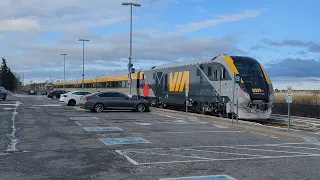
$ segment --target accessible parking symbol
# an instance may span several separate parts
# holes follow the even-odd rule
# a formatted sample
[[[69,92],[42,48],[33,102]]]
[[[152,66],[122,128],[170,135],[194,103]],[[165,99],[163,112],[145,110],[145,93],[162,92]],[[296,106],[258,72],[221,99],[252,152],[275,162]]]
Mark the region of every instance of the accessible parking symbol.
[[[80,121],[85,120],[95,120],[99,118],[95,117],[89,117],[83,116],[85,117],[70,117],[71,120],[76,120]]]
[[[83,128],[87,131],[122,131],[124,130],[118,127],[85,127]]]
[[[99,140],[103,142],[105,145],[109,145],[126,144],[131,144],[146,143],[150,143],[150,142],[140,137],[129,137],[125,138],[99,138]]]
[[[236,180],[236,179],[231,177],[227,175],[210,175],[208,176],[199,176],[187,177],[171,178],[165,178],[159,180]]]

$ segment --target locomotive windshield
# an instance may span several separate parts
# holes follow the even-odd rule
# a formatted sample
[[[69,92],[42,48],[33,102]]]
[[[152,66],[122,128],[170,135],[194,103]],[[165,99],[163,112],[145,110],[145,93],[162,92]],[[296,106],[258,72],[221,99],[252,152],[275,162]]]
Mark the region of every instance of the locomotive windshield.
[[[249,93],[252,100],[267,100],[268,98],[268,86],[265,79],[263,72],[258,62],[254,59],[246,57],[239,57],[235,56],[231,58],[234,60],[234,63],[238,70],[240,75],[244,82],[244,85]]]
[[[261,69],[258,63],[256,62],[248,61],[250,62],[237,62],[235,61],[234,63],[238,70],[240,75],[243,77],[247,76],[248,77],[255,77],[261,79],[265,78],[264,77]]]

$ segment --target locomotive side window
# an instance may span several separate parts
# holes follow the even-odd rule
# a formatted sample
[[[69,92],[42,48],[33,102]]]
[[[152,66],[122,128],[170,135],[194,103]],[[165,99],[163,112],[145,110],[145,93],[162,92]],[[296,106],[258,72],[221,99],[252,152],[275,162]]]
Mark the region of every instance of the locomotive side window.
[[[218,70],[216,68],[214,71],[214,81],[218,81]]]
[[[164,91],[168,91],[168,74],[165,74],[164,81]]]
[[[155,79],[155,73],[153,73],[153,79]]]
[[[208,76],[210,76],[211,78],[212,74],[212,67],[208,67]]]
[[[201,74],[201,73],[198,67],[197,69],[197,74],[195,75],[200,76]]]
[[[226,79],[226,74],[227,72],[225,68],[223,66],[222,68],[222,72],[221,70],[222,74],[221,79]]]

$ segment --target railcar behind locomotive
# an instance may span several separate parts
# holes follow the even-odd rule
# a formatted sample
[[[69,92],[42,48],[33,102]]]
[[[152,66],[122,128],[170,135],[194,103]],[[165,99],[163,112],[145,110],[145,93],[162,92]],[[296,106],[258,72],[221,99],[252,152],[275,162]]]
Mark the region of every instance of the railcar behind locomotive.
[[[176,106],[185,106],[187,104],[191,110],[204,114],[216,114],[222,117],[229,117],[235,112],[236,106],[234,99],[234,89],[238,89],[235,97],[238,97],[238,117],[241,119],[268,119],[270,117],[274,96],[273,86],[266,72],[263,67],[257,60],[250,57],[238,56],[220,55],[212,58],[173,63],[159,66],[155,66],[150,69],[141,70],[133,75],[132,88],[133,86],[133,94],[144,98],[150,101],[151,105],[159,107]],[[127,75],[121,75],[119,76],[104,77],[96,79],[90,79],[85,81],[86,90],[115,91],[128,92]],[[79,83],[69,82],[67,85],[67,89],[71,90],[79,88]],[[235,83],[234,74],[240,75],[240,82]],[[185,87],[188,91],[188,97],[186,102],[185,91]],[[55,87],[62,88],[62,82]]]

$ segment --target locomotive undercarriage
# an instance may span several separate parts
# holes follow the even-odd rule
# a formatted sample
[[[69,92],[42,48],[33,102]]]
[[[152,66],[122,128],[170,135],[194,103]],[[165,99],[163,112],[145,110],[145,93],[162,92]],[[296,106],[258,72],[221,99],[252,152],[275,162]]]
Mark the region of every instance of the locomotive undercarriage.
[[[229,100],[226,102],[220,100],[215,102],[211,102],[197,101],[192,100],[187,102],[188,108],[189,111],[198,113],[199,114],[209,115],[213,115],[225,118],[232,118],[232,114],[236,119],[237,115],[238,114],[227,112],[227,110],[229,105],[227,102],[231,102]],[[270,105],[266,104],[266,102],[262,101],[250,101],[246,107],[240,106],[239,107],[239,111],[243,112],[244,111],[245,111],[250,114],[263,113],[267,111],[270,109]],[[147,99],[150,103],[151,108],[152,107],[165,108],[172,105],[164,104],[161,98],[147,98]],[[182,108],[186,107],[185,106],[185,103]],[[241,119],[241,113],[240,115],[239,119],[240,117]]]
[[[192,111],[197,113],[206,115],[207,114],[213,115],[217,115],[221,117],[230,117],[231,114],[226,112],[226,108],[227,104],[223,102],[218,101],[214,103],[212,102],[194,101],[187,101],[188,109]],[[147,99],[149,102],[151,107],[154,107],[167,108],[168,105],[162,102],[161,98],[147,98]]]

